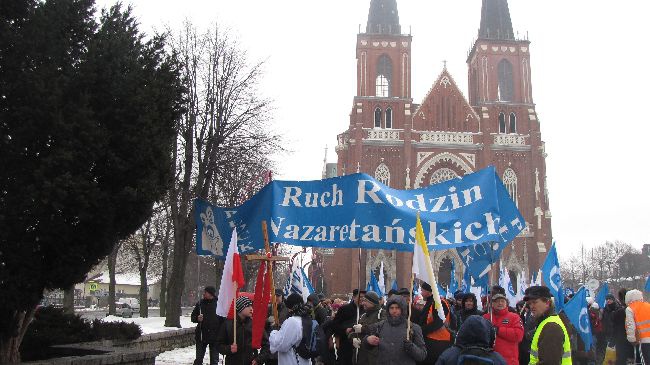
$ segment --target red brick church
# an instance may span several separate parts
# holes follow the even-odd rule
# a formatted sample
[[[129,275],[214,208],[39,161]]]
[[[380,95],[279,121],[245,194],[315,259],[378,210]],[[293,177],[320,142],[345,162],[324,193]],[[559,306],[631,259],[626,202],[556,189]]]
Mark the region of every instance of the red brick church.
[[[507,0],[483,0],[479,34],[467,59],[469,91],[467,99],[445,66],[422,101],[413,100],[411,92],[411,53],[413,37],[402,33],[396,0],[371,0],[365,32],[358,34],[356,44],[357,74],[357,91],[353,101],[348,130],[338,135],[336,169],[326,169],[342,175],[362,171],[391,187],[399,189],[417,188],[440,182],[470,173],[490,165],[494,166],[527,222],[526,229],[502,255],[502,259],[512,274],[523,270],[529,274],[539,268],[551,243],[551,216],[546,185],[545,151],[532,94],[530,56],[530,42],[514,36]],[[346,294],[358,286],[358,251],[349,249],[315,250],[316,289],[324,289],[328,294]],[[411,255],[383,250],[362,251],[362,284],[366,284],[370,270],[377,271],[383,260],[387,286],[396,278],[400,287],[407,286],[410,275]],[[441,283],[448,283],[452,259],[460,269],[463,264],[454,250],[432,252],[431,258]]]

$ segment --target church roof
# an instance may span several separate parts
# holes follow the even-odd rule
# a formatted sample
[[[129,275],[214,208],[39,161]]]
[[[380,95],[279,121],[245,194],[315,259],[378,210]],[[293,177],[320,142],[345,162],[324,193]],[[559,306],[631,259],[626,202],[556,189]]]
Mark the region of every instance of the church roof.
[[[400,26],[396,0],[371,0],[366,31],[369,34],[384,34],[401,35],[401,28]]]
[[[426,121],[433,122],[442,117],[449,120],[451,125],[447,125],[445,129],[450,128],[446,131],[480,132],[479,116],[476,112],[469,104],[467,100],[446,67],[444,67],[442,71],[422,102],[416,109],[414,115],[413,124],[416,129],[421,130],[427,130]],[[450,110],[443,111],[443,115],[436,113],[436,109],[440,107],[442,98],[451,96],[452,102],[455,106],[453,109],[453,115],[446,115]],[[441,128],[435,130],[442,131],[444,130]],[[443,123],[439,119],[438,123]],[[437,126],[442,127],[440,124]]]
[[[478,37],[484,39],[509,40],[514,40],[513,29],[508,5],[507,0],[483,0],[482,5],[481,20],[479,33]]]

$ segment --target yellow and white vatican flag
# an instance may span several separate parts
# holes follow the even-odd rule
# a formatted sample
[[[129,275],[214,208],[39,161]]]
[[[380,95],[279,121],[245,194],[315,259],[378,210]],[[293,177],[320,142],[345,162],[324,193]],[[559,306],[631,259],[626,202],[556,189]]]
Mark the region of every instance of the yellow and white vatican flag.
[[[413,255],[412,273],[419,279],[429,284],[432,289],[432,294],[436,309],[439,316],[444,322],[445,318],[444,312],[440,298],[437,281],[432,267],[428,249],[420,218],[419,212],[418,211],[416,223],[416,241],[414,246]]]

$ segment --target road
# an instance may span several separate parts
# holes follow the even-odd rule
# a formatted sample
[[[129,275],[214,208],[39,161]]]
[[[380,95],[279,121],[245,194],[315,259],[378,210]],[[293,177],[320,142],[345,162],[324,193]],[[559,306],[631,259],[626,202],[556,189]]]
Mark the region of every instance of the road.
[[[90,311],[84,310],[75,312],[81,316],[81,317],[86,319],[91,320],[98,318],[99,319],[103,318],[107,316],[108,310],[106,309],[102,309],[98,310]],[[158,307],[149,308],[149,313],[148,313],[150,317],[156,317],[160,315],[160,311]],[[182,307],[182,315],[189,315],[193,308],[191,307]],[[139,312],[134,310],[133,317],[139,317]]]

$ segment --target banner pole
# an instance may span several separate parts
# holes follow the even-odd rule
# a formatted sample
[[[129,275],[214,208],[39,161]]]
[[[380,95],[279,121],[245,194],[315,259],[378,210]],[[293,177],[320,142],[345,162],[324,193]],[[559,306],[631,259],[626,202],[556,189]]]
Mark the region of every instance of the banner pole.
[[[490,270],[489,283],[488,282],[489,288],[489,294],[487,300],[488,305],[488,309],[490,313],[490,322],[493,322],[492,298],[492,289],[494,280],[493,275],[494,270]],[[494,265],[494,260],[493,243],[489,241],[490,249],[490,259],[491,265]]]
[[[412,303],[408,303],[408,315],[407,326],[406,341],[410,340],[411,319],[412,311]],[[414,285],[413,283],[415,278],[415,274],[413,273],[411,274],[410,283],[410,288],[409,292],[412,293]],[[410,293],[411,297],[412,299],[412,294],[411,295]]]
[[[358,253],[358,278],[357,301],[356,308],[357,312],[356,317],[356,324],[358,325],[360,321],[360,307],[361,303],[360,298],[361,287],[362,283],[361,278],[361,249],[359,246]],[[359,362],[358,361],[358,356],[359,350],[357,347],[355,350],[355,363]]]

